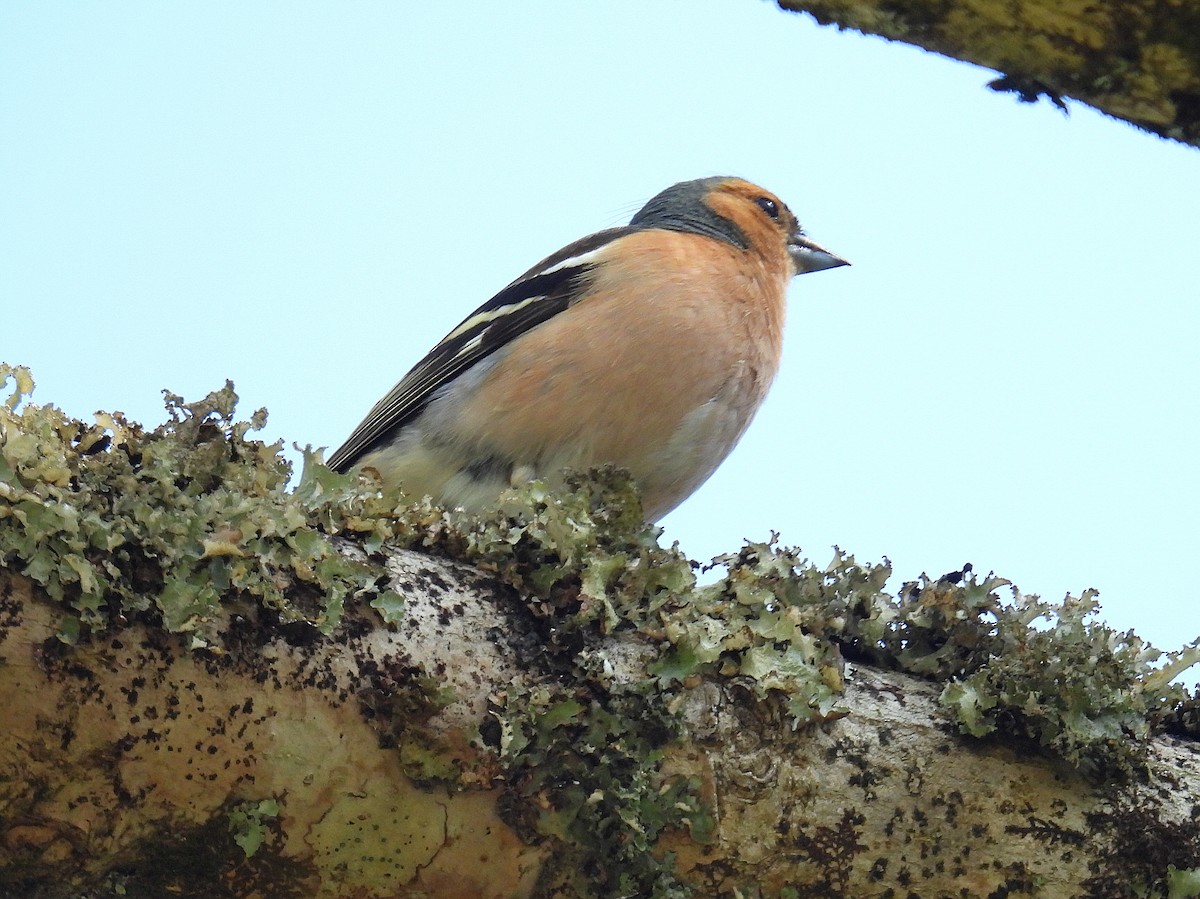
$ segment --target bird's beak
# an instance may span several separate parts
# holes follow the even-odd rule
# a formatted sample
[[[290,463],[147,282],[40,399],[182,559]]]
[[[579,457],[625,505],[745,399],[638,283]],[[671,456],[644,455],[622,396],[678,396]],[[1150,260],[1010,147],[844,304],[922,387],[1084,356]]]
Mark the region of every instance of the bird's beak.
[[[788,251],[796,267],[796,274],[802,274],[834,268],[850,264],[848,261],[836,255],[799,233],[792,235],[788,245]]]

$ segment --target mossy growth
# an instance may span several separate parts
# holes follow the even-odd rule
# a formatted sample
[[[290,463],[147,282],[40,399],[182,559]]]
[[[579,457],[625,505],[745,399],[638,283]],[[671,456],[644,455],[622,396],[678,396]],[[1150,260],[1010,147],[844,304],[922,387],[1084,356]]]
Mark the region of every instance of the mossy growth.
[[[369,602],[386,622],[404,614],[402,599],[390,592],[373,555],[386,545],[415,548],[469,562],[516,588],[528,608],[530,684],[496,698],[481,740],[497,752],[510,774],[512,822],[532,840],[554,836],[575,853],[581,893],[605,883],[611,895],[684,896],[669,862],[650,851],[663,828],[684,829],[704,841],[712,825],[691,784],[663,779],[659,761],[682,727],[672,711],[679,692],[706,679],[738,678],[763,702],[777,703],[795,728],[851,714],[841,695],[846,660],[891,667],[943,683],[943,709],[964,733],[976,737],[1018,735],[1091,772],[1128,772],[1137,766],[1156,728],[1194,729],[1196,702],[1169,681],[1200,658],[1200,640],[1166,658],[1131,633],[1117,633],[1097,621],[1094,593],[1051,604],[1021,593],[1005,579],[965,569],[938,579],[923,577],[888,594],[889,564],[862,564],[839,550],[827,566],[814,564],[773,537],[712,561],[724,574],[713,583],[697,584],[697,564],[659,542],[660,530],[644,524],[635,488],[620,471],[569,474],[555,490],[536,482],[509,494],[488,515],[474,516],[408,500],[363,476],[332,473],[310,448],[295,487],[281,446],[252,439],[266,412],[237,422],[232,384],[193,404],[167,393],[168,422],[150,431],[113,413],[86,424],[27,400],[33,384],[25,369],[0,366],[0,379],[17,385],[0,412],[0,565],[32,579],[64,607],[60,639],[69,644],[134,617],[189,636],[196,651],[220,652],[221,621],[229,604],[255,602],[283,623],[331,634],[349,602]],[[645,651],[644,674],[617,676],[603,655],[606,638],[628,632]],[[337,552],[330,536],[348,537],[367,549],[367,562]]]
[[[666,779],[659,771],[665,748],[681,734],[662,696],[649,689],[649,683],[621,684],[607,683],[599,671],[591,679],[578,676],[570,687],[549,678],[528,689],[511,690],[493,699],[494,728],[484,730],[486,740],[508,764],[510,788],[503,815],[522,837],[533,842],[553,837],[561,848],[559,862],[542,872],[541,893],[558,896],[639,896],[666,899],[691,895],[675,877],[671,858],[655,855],[654,844],[665,828],[686,828],[701,841],[711,832],[714,823],[698,797],[698,785],[681,778]]]
[[[231,384],[192,404],[166,392],[167,423],[149,432],[117,414],[98,414],[93,425],[69,418],[55,407],[23,403],[34,386],[27,370],[0,365],[0,383],[12,378],[17,385],[0,412],[0,563],[37,582],[47,595],[65,605],[59,639],[71,644],[88,632],[150,613],[170,632],[191,634],[192,647],[219,650],[216,640],[224,602],[253,600],[285,622],[305,622],[326,635],[336,629],[348,596],[382,593],[379,570],[340,555],[318,531],[340,499],[309,465],[294,491],[287,486],[291,471],[278,443],[269,445],[247,436],[266,422],[265,409],[242,421],[234,420],[236,397]],[[361,502],[337,505],[340,516],[362,515]]]

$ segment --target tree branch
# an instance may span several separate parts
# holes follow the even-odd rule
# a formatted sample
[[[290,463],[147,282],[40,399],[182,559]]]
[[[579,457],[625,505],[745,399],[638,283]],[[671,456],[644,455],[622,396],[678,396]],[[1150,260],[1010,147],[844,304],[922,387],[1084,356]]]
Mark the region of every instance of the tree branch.
[[[332,638],[321,639],[248,608],[227,613],[218,650],[189,651],[185,640],[141,621],[68,649],[56,637],[63,612],[22,577],[0,573],[0,702],[6,710],[0,785],[0,883],[26,896],[131,895],[246,895],[268,883],[270,895],[447,896],[578,895],[579,879],[606,880],[605,864],[571,839],[570,821],[529,821],[562,813],[566,789],[551,772],[532,793],[502,758],[504,701],[547,686],[532,645],[545,637],[512,591],[464,566],[401,550],[387,559],[393,589],[406,598],[403,619],[386,626],[372,610],[352,605]],[[683,727],[664,747],[652,790],[686,782],[702,800],[681,826],[664,827],[651,846],[653,854],[675,853],[670,873],[702,895],[821,896],[907,894],[1117,896],[1165,882],[1169,867],[1200,867],[1200,746],[1165,736],[1152,742],[1146,777],[1097,782],[1028,746],[963,739],[938,710],[936,685],[896,673],[852,665],[846,677],[845,718],[795,730],[780,703],[762,700],[742,677],[693,679],[672,701]],[[581,648],[604,683],[568,686],[581,705],[571,725],[603,712],[583,699],[646,680],[645,664],[656,655],[643,636],[623,630]]]
[[[611,470],[567,475],[561,494],[532,482],[480,518],[407,501],[362,477],[331,473],[311,450],[295,487],[279,449],[248,438],[266,414],[238,423],[232,384],[193,404],[168,395],[170,422],[150,432],[113,414],[90,426],[24,400],[33,386],[27,370],[0,367],[18,386],[0,412],[0,896],[64,899],[86,896],[605,897],[924,895],[1188,896],[1200,872],[1200,756],[1196,702],[1167,681],[1200,658],[1200,640],[1153,669],[1158,651],[1095,622],[1091,594],[1050,604],[965,569],[887,592],[888,566],[859,564],[841,551],[823,568],[771,540],[714,560],[725,576],[697,585],[693,562],[659,544],[627,476]]]
[[[1061,104],[1060,96],[1073,98],[1153,133],[1196,146],[1200,143],[1200,9],[1193,3],[1172,4],[1143,0],[1102,0],[1085,3],[1040,3],[1035,0],[979,0],[967,3],[948,3],[931,0],[804,0],[776,0],[782,10],[810,13],[817,21],[901,41],[954,58],[996,70],[1003,76],[992,85],[1030,102],[1044,95]]]

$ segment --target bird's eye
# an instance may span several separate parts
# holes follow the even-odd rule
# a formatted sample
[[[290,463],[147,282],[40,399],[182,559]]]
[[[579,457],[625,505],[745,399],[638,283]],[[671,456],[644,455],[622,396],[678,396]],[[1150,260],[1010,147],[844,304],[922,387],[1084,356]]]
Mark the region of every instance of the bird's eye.
[[[756,201],[757,205],[772,219],[777,219],[779,216],[779,207],[776,201],[768,197],[759,197]]]

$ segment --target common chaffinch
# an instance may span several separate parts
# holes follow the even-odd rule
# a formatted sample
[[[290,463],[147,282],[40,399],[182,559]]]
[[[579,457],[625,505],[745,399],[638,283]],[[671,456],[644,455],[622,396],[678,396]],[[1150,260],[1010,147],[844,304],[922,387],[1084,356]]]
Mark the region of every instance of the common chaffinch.
[[[737,177],[711,177],[674,184],[651,199],[626,226],[603,230],[569,245],[543,260],[488,300],[437,344],[369,413],[327,463],[337,471],[373,467],[386,484],[398,484],[411,495],[428,495],[448,506],[484,509],[506,488],[539,476],[552,478],[564,469],[612,463],[628,469],[641,489],[647,520],[658,520],[694,492],[732,450],[765,397],[780,362],[787,285],[794,275],[846,265],[845,261],[807,238],[790,209],[772,193]]]

